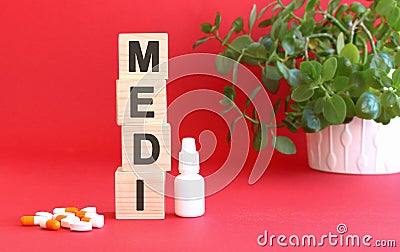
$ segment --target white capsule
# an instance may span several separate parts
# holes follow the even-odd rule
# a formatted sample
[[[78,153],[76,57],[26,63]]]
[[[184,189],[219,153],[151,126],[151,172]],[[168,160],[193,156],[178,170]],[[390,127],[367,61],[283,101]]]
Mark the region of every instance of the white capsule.
[[[49,213],[50,212],[38,211],[40,212],[36,212],[35,215],[36,216],[41,216],[45,217],[50,220],[53,218],[53,214]]]
[[[61,227],[66,228],[70,228],[70,226],[73,222],[74,223],[80,222],[80,221],[79,217],[73,216],[68,216],[68,217],[61,219]]]
[[[84,211],[88,213],[96,213],[97,211],[96,207],[87,207],[83,208],[79,211]]]
[[[75,222],[70,224],[70,227],[71,231],[91,231],[92,229],[92,224],[88,222],[82,221],[78,221],[80,222]]]
[[[67,212],[76,213],[78,210],[78,208],[74,207],[68,207],[64,208],[54,208],[53,213],[54,214],[62,213]]]

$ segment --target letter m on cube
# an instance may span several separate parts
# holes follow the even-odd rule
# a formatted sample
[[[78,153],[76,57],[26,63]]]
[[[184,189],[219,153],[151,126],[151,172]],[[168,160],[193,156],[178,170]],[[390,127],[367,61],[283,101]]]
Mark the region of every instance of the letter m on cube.
[[[128,34],[119,34],[119,79],[139,79],[143,78],[150,79],[168,79],[168,33],[130,33]]]

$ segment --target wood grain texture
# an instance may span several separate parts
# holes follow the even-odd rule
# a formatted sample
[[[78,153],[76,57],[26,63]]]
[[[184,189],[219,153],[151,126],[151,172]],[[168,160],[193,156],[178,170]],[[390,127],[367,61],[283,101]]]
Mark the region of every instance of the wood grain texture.
[[[153,125],[148,124],[140,125],[122,125],[122,170],[125,171],[144,171],[157,167],[162,170],[167,171],[171,171],[171,130],[170,125],[166,123],[167,124]],[[159,143],[160,149],[158,159],[154,163],[150,164],[134,164],[134,134],[138,133],[145,133],[153,135],[157,138]],[[150,141],[141,141],[141,147],[140,145],[141,153],[141,157],[147,157],[151,156],[152,152],[152,145]]]
[[[160,79],[168,79],[168,33],[126,33],[124,34],[119,34],[119,79],[139,79],[144,76],[147,78]],[[142,50],[143,55],[145,55],[146,49],[149,41],[159,41],[159,72],[153,72],[150,65],[148,72],[140,72],[137,68],[137,72],[129,72],[129,41],[139,41],[140,46]]]
[[[117,80],[116,83],[117,116],[117,124],[120,125],[149,124],[162,124],[167,122],[166,111],[167,111],[166,80],[148,79],[142,79],[140,80]],[[143,92],[138,94],[138,100],[151,98],[154,102],[150,105],[146,104],[141,104],[137,105],[137,111],[141,112],[154,111],[154,117],[131,117],[131,87],[143,87],[148,88],[150,87],[154,89],[154,93],[147,93]]]
[[[158,169],[153,169],[149,172],[144,172],[136,173],[132,171],[130,172],[126,172],[122,171],[122,167],[119,167],[115,173],[115,201],[116,219],[165,219],[164,189],[165,183],[165,172]],[[136,184],[137,179],[140,179],[144,181],[144,211],[137,211]]]

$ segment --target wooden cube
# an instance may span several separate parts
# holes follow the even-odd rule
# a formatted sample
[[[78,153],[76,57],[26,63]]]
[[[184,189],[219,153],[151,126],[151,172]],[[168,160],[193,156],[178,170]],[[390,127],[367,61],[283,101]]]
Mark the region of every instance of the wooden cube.
[[[143,77],[157,79],[168,79],[168,33],[131,33],[129,34],[119,34],[119,79],[139,79]]]
[[[165,171],[171,171],[171,132],[170,125],[166,123],[166,124],[155,125],[151,124],[135,125],[122,125],[122,170],[125,171],[145,171],[152,167],[157,167]]]
[[[167,122],[166,113],[167,109],[166,88],[166,80],[146,79],[139,80],[117,80],[116,84],[117,114],[117,124],[120,125],[147,124],[162,124]]]
[[[115,173],[115,201],[116,219],[165,219],[164,191],[165,183],[165,172],[157,168],[156,167],[145,172],[122,171],[122,167],[119,167]]]

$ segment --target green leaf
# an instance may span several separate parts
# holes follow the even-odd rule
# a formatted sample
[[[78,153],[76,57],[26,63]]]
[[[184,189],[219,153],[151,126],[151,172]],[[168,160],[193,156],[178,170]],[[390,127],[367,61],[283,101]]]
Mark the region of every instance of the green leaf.
[[[390,121],[392,117],[390,113],[391,112],[390,110],[392,109],[388,108],[382,108],[381,111],[380,115],[375,120],[376,122],[380,122],[384,125],[387,125]]]
[[[305,101],[309,99],[313,96],[314,92],[314,89],[310,88],[309,85],[300,85],[294,89],[291,95],[292,100],[299,102]]]
[[[315,4],[316,6],[317,0],[308,0],[308,2],[305,8],[305,12],[309,12],[314,9]]]
[[[279,61],[277,61],[276,64],[277,68],[279,72],[283,77],[283,78],[288,79],[289,77],[289,69],[285,66],[287,65],[285,65]]]
[[[232,105],[232,103],[233,105],[232,100],[228,99],[225,97],[225,98],[219,101],[221,105],[225,106]]]
[[[390,11],[393,5],[393,1],[391,0],[380,0],[377,5],[375,10],[376,10],[377,13],[382,16],[385,16],[390,13]]]
[[[388,108],[394,105],[398,98],[392,91],[388,90],[387,90],[383,92],[380,99],[381,101],[381,103],[384,108]]]
[[[229,40],[235,30],[235,28],[231,28],[227,35],[225,36],[224,40],[223,40],[221,45],[223,46],[226,45],[226,44]]]
[[[346,105],[344,101],[340,96],[336,94],[332,94],[332,96],[327,98],[326,98],[325,102],[323,106],[323,115],[324,117],[329,123],[334,124],[342,124],[346,116]]]
[[[342,14],[342,13],[346,11],[348,7],[348,4],[342,4],[338,9],[336,13],[336,17],[340,17]]]
[[[304,84],[304,82],[303,77],[299,69],[294,68],[289,70],[289,78],[287,80],[288,84],[292,87],[298,86]]]
[[[260,151],[264,149],[266,146],[268,142],[268,129],[265,123],[261,121],[257,128],[257,129],[254,135],[253,143],[253,147],[256,151]]]
[[[222,74],[225,75],[229,73],[232,69],[233,65],[233,60],[223,55],[223,53],[219,53],[216,57],[215,59],[215,63],[217,71]]]
[[[351,88],[349,89],[349,93],[351,97],[358,97],[369,88],[368,84],[371,83],[369,79],[366,71],[362,71],[364,72],[354,72],[350,77],[350,82]]]
[[[241,63],[237,62],[234,62],[232,76],[232,82],[234,86],[237,82],[238,72],[238,65]]]
[[[333,57],[331,58],[330,58],[323,63],[322,70],[322,77],[323,79],[328,81],[332,79],[334,76],[336,72],[337,66],[337,59]]]
[[[296,51],[295,44],[295,42],[293,38],[289,37],[287,38],[285,38],[282,42],[282,44],[281,44],[287,55],[294,55]]]
[[[315,26],[315,23],[313,19],[308,19],[303,22],[302,23],[299,28],[303,36],[308,36],[312,34]]]
[[[275,139],[275,149],[279,152],[285,154],[295,154],[296,152],[296,148],[292,140],[285,136],[276,136]]]
[[[273,94],[276,94],[279,89],[281,76],[280,75],[276,69],[276,68],[272,66],[266,65],[262,70],[262,78],[263,84],[267,89],[267,90]]]
[[[215,29],[218,29],[220,25],[221,21],[221,17],[219,12],[217,12],[216,17],[214,23]]]
[[[355,115],[355,105],[352,99],[348,96],[347,95],[343,95],[342,97],[346,105],[346,118],[353,118]]]
[[[364,13],[367,9],[364,5],[358,2],[353,2],[350,6],[350,10],[355,13],[359,15],[360,14]]]
[[[394,57],[394,63],[396,68],[400,67],[400,53],[396,53]]]
[[[234,107],[234,105],[233,105],[228,108],[220,112],[221,115],[223,115],[227,113],[233,109]]]
[[[345,35],[341,32],[342,33],[339,33],[337,40],[337,53],[340,54],[340,53],[343,49],[345,45],[344,36]]]
[[[267,27],[271,25],[272,25],[272,20],[270,19],[266,19],[259,23],[258,27],[263,28]]]
[[[250,104],[251,102],[260,90],[261,88],[261,86],[259,86],[255,88],[250,95],[246,102],[245,107],[246,109]]]
[[[352,65],[349,59],[348,59],[344,57],[338,57],[337,60],[337,69],[336,76],[345,76],[347,77],[351,75],[352,71]]]
[[[201,44],[210,39],[208,38],[210,37],[204,37],[202,38],[195,42],[195,43],[192,48],[193,49],[194,49],[200,45]]]
[[[393,7],[390,11],[386,16],[387,21],[389,24],[389,25],[393,27],[396,26],[399,20],[400,16],[400,11],[399,7],[395,6],[397,7]]]
[[[278,92],[280,85],[280,81],[278,80],[274,80],[267,78],[263,75],[262,76],[263,84],[267,89],[267,90],[273,94],[276,94]]]
[[[303,110],[301,122],[303,130],[308,133],[312,133],[317,132],[321,130],[321,120],[318,115],[314,111],[312,106],[308,106]]]
[[[246,53],[255,56],[253,57],[244,56],[243,61],[250,65],[257,66],[259,61],[258,59],[253,59],[256,58],[264,58],[266,61],[267,55],[267,51],[265,47],[261,44],[258,42],[252,42],[245,50]]]
[[[233,101],[234,101],[235,97],[236,97],[236,93],[232,86],[225,86],[224,89],[224,95],[229,99]]]
[[[400,88],[400,69],[396,69],[393,73],[392,76],[393,86],[397,88]]]
[[[364,92],[358,99],[356,105],[356,115],[361,118],[366,119],[377,119],[380,113],[380,106],[378,97],[377,97],[373,94],[368,92]]]
[[[314,108],[314,112],[318,115],[322,113],[323,111],[323,107],[325,103],[325,97],[319,97],[316,101],[313,108]]]
[[[241,51],[243,49],[247,48],[253,41],[250,37],[249,35],[243,35],[234,39],[231,43],[231,45],[237,49],[237,50]]]
[[[267,10],[269,7],[268,5],[266,6],[260,10],[259,14],[257,16],[257,20],[261,18]]]
[[[232,25],[232,29],[233,27],[236,33],[240,32],[243,28],[243,19],[244,18],[240,17],[236,19],[235,19]]]
[[[270,32],[271,39],[275,41],[276,40],[278,39],[280,34],[281,34],[282,26],[283,26],[283,22],[281,17],[278,17],[273,23]]]
[[[358,49],[354,44],[350,43],[348,45],[347,43],[341,51],[339,55],[339,56],[348,58],[349,59],[351,63],[358,63],[359,61],[360,54]]]
[[[267,78],[273,80],[280,80],[282,78],[278,71],[277,71],[276,67],[268,65],[266,65],[263,69],[263,73],[266,79]]]
[[[328,13],[333,14],[333,13],[336,9],[338,6],[340,2],[340,0],[331,0],[330,2],[329,0],[328,9]]]
[[[300,65],[300,70],[303,76],[304,81],[309,84],[313,83],[317,77],[317,73],[315,68],[313,64],[309,61],[302,61]]]
[[[295,9],[299,9],[302,5],[303,7],[303,5],[305,1],[306,0],[297,0],[295,5]]]
[[[252,31],[256,18],[257,13],[256,12],[256,5],[254,4],[250,13],[249,20],[249,30]]]
[[[212,28],[212,25],[208,23],[203,23],[205,24],[201,24],[201,28],[202,32],[206,33],[210,33]]]
[[[238,116],[230,125],[230,126],[227,138],[228,143],[230,143],[232,134],[233,134],[234,128],[236,124],[242,117],[243,116]]]
[[[342,91],[348,88],[349,88],[350,82],[349,78],[344,76],[337,76],[333,81],[333,87],[332,85],[333,91],[338,92]]]

